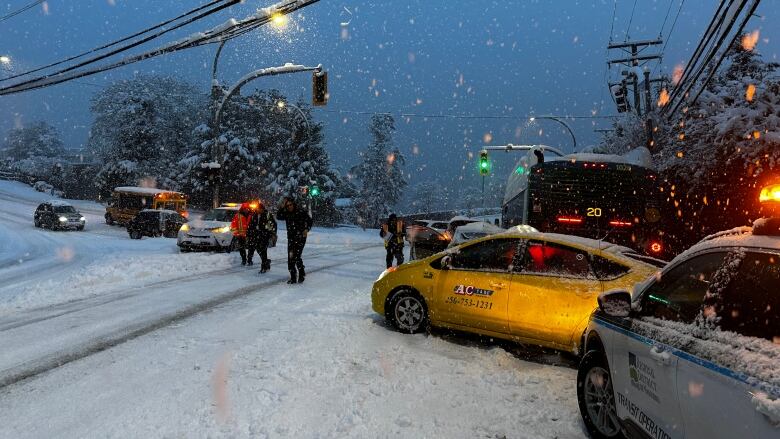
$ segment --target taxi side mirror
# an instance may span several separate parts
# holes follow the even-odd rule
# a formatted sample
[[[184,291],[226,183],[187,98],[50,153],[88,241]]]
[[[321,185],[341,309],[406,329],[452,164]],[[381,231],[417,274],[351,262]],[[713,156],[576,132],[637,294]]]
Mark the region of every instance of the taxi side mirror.
[[[600,310],[609,316],[616,317],[627,317],[630,315],[631,307],[631,294],[625,290],[612,290],[600,294],[598,298],[598,305]]]
[[[442,258],[440,264],[442,270],[448,270],[452,267],[450,266],[451,260],[451,256],[447,255]]]

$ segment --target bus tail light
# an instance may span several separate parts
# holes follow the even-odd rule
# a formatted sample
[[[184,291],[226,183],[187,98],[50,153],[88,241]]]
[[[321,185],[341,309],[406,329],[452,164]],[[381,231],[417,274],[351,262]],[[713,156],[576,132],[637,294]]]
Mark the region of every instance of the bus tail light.
[[[616,227],[630,227],[634,224],[628,221],[616,220],[611,220],[613,221],[609,221],[609,225]]]
[[[583,222],[582,218],[576,217],[562,216],[557,217],[557,219],[558,223],[570,224],[580,224]]]

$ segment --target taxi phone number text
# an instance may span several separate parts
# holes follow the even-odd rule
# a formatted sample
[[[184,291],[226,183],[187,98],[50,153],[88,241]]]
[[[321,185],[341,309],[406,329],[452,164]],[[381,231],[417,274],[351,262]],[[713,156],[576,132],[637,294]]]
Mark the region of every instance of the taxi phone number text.
[[[450,296],[446,299],[445,303],[449,304],[453,304],[470,307],[474,307],[480,309],[492,309],[492,302],[480,300],[475,300],[471,298]]]

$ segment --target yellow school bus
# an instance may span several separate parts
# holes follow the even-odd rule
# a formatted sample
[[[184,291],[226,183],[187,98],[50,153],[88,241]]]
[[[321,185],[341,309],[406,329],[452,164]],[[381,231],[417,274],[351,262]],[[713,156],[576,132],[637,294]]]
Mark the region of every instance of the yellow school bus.
[[[155,209],[170,210],[178,212],[184,216],[187,217],[186,206],[187,197],[184,193],[174,191],[152,188],[123,186],[125,187],[116,187],[112,193],[112,196],[106,208],[105,219],[106,223],[110,225],[117,223],[123,225],[133,219],[141,210],[148,209]]]

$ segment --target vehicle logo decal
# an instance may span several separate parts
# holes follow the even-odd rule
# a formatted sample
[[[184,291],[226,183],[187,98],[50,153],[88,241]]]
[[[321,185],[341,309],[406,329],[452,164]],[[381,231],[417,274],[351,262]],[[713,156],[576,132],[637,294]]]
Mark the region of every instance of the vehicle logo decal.
[[[633,418],[642,426],[644,430],[650,433],[653,438],[658,439],[671,439],[671,436],[653,419],[649,416],[636,404],[626,396],[616,390],[615,392],[617,403],[625,409],[629,414]]]
[[[473,296],[471,295],[486,296],[491,296],[494,291],[490,290],[481,289],[470,285],[456,285],[454,288],[454,293],[460,295]]]
[[[631,386],[641,391],[653,399],[656,403],[660,403],[659,397],[657,395],[657,384],[655,380],[655,371],[652,366],[638,359],[634,353],[628,351],[629,369],[629,373],[631,380]]]

